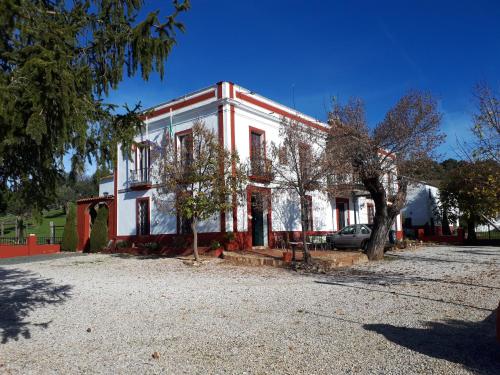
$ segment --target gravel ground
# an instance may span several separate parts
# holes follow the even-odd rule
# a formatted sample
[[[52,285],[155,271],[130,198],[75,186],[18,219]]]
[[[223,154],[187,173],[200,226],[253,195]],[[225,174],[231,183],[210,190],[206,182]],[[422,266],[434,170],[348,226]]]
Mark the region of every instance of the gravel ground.
[[[429,247],[413,251],[390,253],[387,261],[358,266],[324,275],[303,274],[280,269],[229,266],[220,260],[211,260],[198,267],[188,266],[178,259],[153,259],[106,255],[91,255],[76,257],[56,257],[28,263],[0,263],[0,374],[59,373],[149,373],[250,374],[283,373],[325,374],[329,373],[410,374],[500,374],[500,347],[494,337],[494,310],[500,299],[500,249],[491,247]]]

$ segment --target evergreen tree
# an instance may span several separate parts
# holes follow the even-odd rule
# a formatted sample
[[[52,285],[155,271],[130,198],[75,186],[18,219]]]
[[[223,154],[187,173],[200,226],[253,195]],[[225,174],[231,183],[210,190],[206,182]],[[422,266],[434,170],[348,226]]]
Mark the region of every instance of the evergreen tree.
[[[69,203],[67,212],[66,221],[63,234],[63,239],[61,247],[61,251],[76,251],[77,246],[78,242],[78,237],[76,225],[76,207],[74,203]]]
[[[61,181],[63,157],[71,152],[72,170],[82,173],[85,160],[95,159],[99,168],[111,168],[117,149],[117,142],[122,143],[124,149],[129,149],[134,136],[141,127],[140,103],[117,114],[117,106],[104,101],[110,89],[116,89],[125,75],[132,76],[139,72],[146,81],[152,72],[158,72],[161,79],[164,75],[164,64],[176,41],[176,31],[185,29],[177,18],[190,7],[188,0],[172,0],[172,12],[165,9],[144,13],[142,0],[75,0],[71,1],[51,0],[1,0],[0,5],[0,107],[0,200],[4,206],[4,194],[13,187],[22,192],[23,197],[43,208]]]
[[[476,240],[476,236],[475,229],[477,224],[485,224],[489,220],[493,220],[500,211],[500,164],[494,160],[482,160],[472,162],[460,161],[455,168],[449,171],[443,180],[440,187],[440,198],[444,209],[454,207],[458,208],[459,219],[467,225],[468,240],[472,241]],[[457,212],[451,211],[447,214],[455,220]]]
[[[100,251],[106,247],[108,242],[108,223],[107,225],[108,217],[108,209],[106,206],[102,206],[98,209],[97,216],[91,229],[90,240],[90,252],[96,252]]]

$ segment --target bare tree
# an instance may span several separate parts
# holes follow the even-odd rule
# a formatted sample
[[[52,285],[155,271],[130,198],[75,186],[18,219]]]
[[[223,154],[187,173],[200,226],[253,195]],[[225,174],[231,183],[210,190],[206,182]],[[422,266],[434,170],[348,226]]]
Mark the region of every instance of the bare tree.
[[[408,184],[411,178],[421,178],[432,158],[436,148],[445,138],[439,131],[441,116],[437,109],[437,103],[430,94],[413,91],[402,97],[393,108],[389,110],[384,119],[372,131],[368,128],[365,116],[364,106],[361,100],[351,100],[345,106],[335,101],[328,119],[331,129],[328,146],[329,165],[335,175],[343,175],[354,176],[349,180],[355,183],[357,179],[370,194],[375,204],[375,212],[373,232],[367,246],[367,254],[370,260],[381,259],[391,226],[405,204]]]
[[[270,143],[270,153],[273,183],[278,194],[282,191],[292,192],[296,193],[299,199],[301,229],[305,263],[310,263],[311,259],[307,243],[306,232],[310,230],[310,220],[311,210],[308,199],[308,193],[326,188],[326,183],[328,170],[325,166],[326,157],[325,150],[327,132],[303,124],[295,120],[289,120],[282,118],[280,125],[279,133],[281,144]]]
[[[485,83],[480,83],[475,87],[474,94],[477,106],[477,111],[473,117],[473,126],[472,130],[477,140],[473,157],[481,159],[490,159],[500,163],[500,94],[495,92]]]
[[[193,249],[195,260],[199,261],[198,248],[198,225],[200,221],[206,220],[221,212],[227,211],[236,206],[243,193],[243,188],[246,183],[246,172],[239,160],[238,154],[225,149],[214,132],[208,129],[202,121],[198,120],[193,125],[192,129],[183,135],[174,139],[166,135],[158,153],[157,162],[154,171],[159,187],[154,197],[154,201],[160,209],[168,213],[178,215],[180,228],[183,233],[191,232],[193,236]]]

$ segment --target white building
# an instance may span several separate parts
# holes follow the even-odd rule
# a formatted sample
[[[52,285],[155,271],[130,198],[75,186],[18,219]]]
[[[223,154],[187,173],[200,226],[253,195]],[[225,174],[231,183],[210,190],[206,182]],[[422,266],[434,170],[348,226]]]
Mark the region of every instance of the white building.
[[[404,219],[403,227],[410,229],[417,229],[421,228],[426,230],[430,234],[442,233],[442,217],[439,209],[440,203],[439,190],[437,187],[421,181],[413,181],[408,187],[406,204],[401,212]],[[458,228],[458,221],[452,221],[450,218],[449,225],[454,228]]]
[[[113,191],[107,191],[115,197],[114,210],[111,214],[116,218],[114,233],[117,239],[140,240],[168,242],[183,231],[177,217],[168,215],[156,207],[152,198],[156,188],[150,177],[150,141],[159,145],[166,130],[171,130],[177,142],[181,143],[196,119],[202,119],[206,126],[216,132],[226,148],[238,152],[242,161],[248,159],[256,144],[274,142],[280,144],[278,131],[282,117],[296,120],[307,126],[323,131],[327,125],[230,82],[221,82],[152,108],[145,121],[146,130],[135,139],[141,146],[131,151],[130,158],[119,149],[117,165],[114,172]],[[278,232],[300,232],[299,198],[293,196],[279,197],[269,181],[250,177],[247,189],[247,202],[232,212],[221,213],[199,225],[199,239],[202,244],[221,237],[226,232],[236,232],[247,246],[271,246]],[[374,214],[374,206],[370,199],[353,195],[331,198],[320,192],[310,194],[310,234],[324,234],[336,231],[349,224],[369,223]],[[261,199],[266,196],[271,196],[270,202],[261,211],[251,208],[250,200]],[[401,222],[399,216],[395,229],[402,234]]]

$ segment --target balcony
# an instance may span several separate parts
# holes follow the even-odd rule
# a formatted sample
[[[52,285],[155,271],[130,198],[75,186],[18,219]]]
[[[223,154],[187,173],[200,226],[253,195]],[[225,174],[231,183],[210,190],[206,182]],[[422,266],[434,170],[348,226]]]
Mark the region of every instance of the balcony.
[[[250,161],[249,179],[256,182],[268,183],[272,181],[273,178],[272,173],[272,167],[271,160],[263,158],[252,158]]]
[[[131,170],[130,169],[129,185],[131,189],[146,189],[152,187],[151,176],[151,168],[141,168],[143,169]]]

